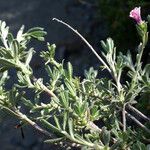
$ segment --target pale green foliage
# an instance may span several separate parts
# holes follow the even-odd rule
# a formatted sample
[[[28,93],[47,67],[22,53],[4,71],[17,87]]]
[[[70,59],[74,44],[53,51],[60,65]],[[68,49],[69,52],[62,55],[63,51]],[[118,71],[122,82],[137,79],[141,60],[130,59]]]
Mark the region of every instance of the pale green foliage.
[[[143,94],[150,94],[150,63],[142,67],[141,60],[142,54],[147,41],[147,30],[142,33],[142,40],[138,48],[138,52],[136,62],[133,62],[129,51],[126,56],[121,53],[116,57],[116,48],[112,39],[108,38],[106,42],[102,41],[102,46],[104,50],[103,56],[108,66],[111,71],[112,79],[106,78],[98,78],[98,72],[92,68],[85,72],[85,78],[83,79],[73,76],[73,68],[70,62],[68,62],[65,68],[63,62],[61,64],[55,60],[55,52],[56,46],[54,45],[47,44],[48,50],[41,52],[41,56],[45,61],[45,68],[49,77],[49,82],[44,86],[42,76],[40,79],[36,79],[33,75],[33,71],[30,65],[31,60],[34,53],[34,49],[28,47],[28,44],[32,38],[43,41],[46,33],[42,28],[36,27],[31,29],[24,33],[24,26],[22,26],[18,32],[17,37],[13,37],[5,23],[1,21],[0,26],[1,47],[0,48],[0,62],[1,64],[0,69],[1,73],[0,84],[0,109],[10,113],[17,117],[22,123],[26,125],[30,124],[44,134],[51,133],[51,137],[47,137],[46,143],[59,143],[61,141],[68,144],[68,146],[78,146],[83,149],[107,150],[126,149],[137,150],[137,147],[142,150],[146,150],[146,146],[139,137],[141,131],[133,130],[130,124],[122,124],[127,127],[123,132],[122,129],[121,124],[122,120],[121,113],[125,104],[127,107],[137,102],[137,96],[141,96]],[[10,68],[15,68],[16,70],[18,81],[15,82],[13,88],[10,90],[5,89],[6,80],[7,80]],[[26,98],[25,89],[27,88],[35,91],[35,100]],[[46,103],[38,101],[38,97],[40,99],[43,92],[49,94],[49,98]],[[123,81],[122,78],[122,74],[125,68],[128,72],[125,76],[130,79],[127,81]],[[27,114],[23,114],[21,107],[28,108],[29,112]],[[99,121],[102,127],[95,126],[95,121]],[[43,129],[36,128],[38,126],[42,127]],[[106,69],[106,65],[102,68]],[[145,126],[146,130],[150,130]],[[146,137],[143,133],[143,137],[146,138]]]

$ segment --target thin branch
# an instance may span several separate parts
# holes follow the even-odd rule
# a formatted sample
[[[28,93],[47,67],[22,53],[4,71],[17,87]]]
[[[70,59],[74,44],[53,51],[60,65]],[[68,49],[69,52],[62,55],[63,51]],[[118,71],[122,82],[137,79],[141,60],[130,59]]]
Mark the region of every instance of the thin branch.
[[[131,119],[139,126],[144,130],[150,134],[150,129],[149,129],[139,121],[133,116],[127,112],[125,112],[127,116]]]
[[[142,118],[145,120],[150,122],[150,118],[149,118],[141,112],[132,106],[131,105],[127,105],[129,109],[135,113],[136,113]]]
[[[125,110],[126,104],[124,104],[123,107],[122,112],[123,124],[123,130],[125,133],[126,129],[126,115]]]
[[[11,114],[18,118],[19,116],[16,112],[12,110],[5,106],[0,105],[1,109],[3,109],[7,111]]]
[[[108,66],[98,54],[96,51],[88,41],[76,30],[68,24],[63,21],[56,18],[51,19],[55,21],[56,21],[64,25],[70,29],[81,38],[81,40],[85,42],[85,43],[91,50],[99,60],[106,68],[111,74],[111,71],[109,67]]]
[[[26,122],[32,126],[34,128],[40,132],[46,135],[47,136],[52,137],[52,134],[46,130],[42,128],[36,123],[28,118],[27,116],[16,110],[16,112],[21,120],[25,121]]]
[[[18,118],[19,118],[24,121],[31,125],[31,126],[40,132],[46,135],[47,136],[52,137],[52,134],[46,130],[42,128],[36,123],[28,118],[27,116],[23,114],[19,111],[17,109],[13,108],[13,110],[9,109],[8,107],[2,106],[3,109],[5,109],[13,115],[17,117]]]

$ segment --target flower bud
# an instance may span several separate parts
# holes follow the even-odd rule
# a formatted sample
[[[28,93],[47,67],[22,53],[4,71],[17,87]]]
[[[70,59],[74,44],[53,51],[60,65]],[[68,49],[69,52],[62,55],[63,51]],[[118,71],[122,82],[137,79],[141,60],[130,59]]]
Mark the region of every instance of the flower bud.
[[[129,16],[134,19],[137,23],[138,24],[142,24],[143,22],[141,16],[141,7],[135,7],[134,9],[130,11],[130,15]]]

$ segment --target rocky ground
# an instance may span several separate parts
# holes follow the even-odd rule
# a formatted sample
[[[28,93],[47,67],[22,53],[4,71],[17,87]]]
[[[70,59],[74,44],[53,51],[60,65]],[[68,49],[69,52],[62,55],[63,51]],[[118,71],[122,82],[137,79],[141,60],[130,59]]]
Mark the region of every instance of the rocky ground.
[[[88,68],[91,66],[99,67],[99,64],[96,58],[84,44],[81,40],[68,29],[60,24],[52,21],[52,17],[56,17],[65,21],[76,28],[81,33],[96,47],[100,46],[99,42],[104,36],[106,31],[103,25],[97,26],[97,23],[95,21],[95,9],[93,6],[86,3],[81,3],[77,0],[27,0],[23,1],[19,0],[0,0],[0,20],[4,20],[10,27],[10,28],[15,35],[23,23],[27,29],[31,27],[38,26],[44,27],[48,34],[45,40],[51,43],[55,43],[57,46],[57,59],[61,60],[64,59],[67,61],[71,61],[74,67],[75,73],[81,76],[83,75],[83,70]],[[21,134],[19,129],[15,129],[14,127],[18,122],[9,118],[7,114],[2,114],[1,112],[0,116],[5,118],[5,122],[0,120],[0,150],[38,150],[59,149],[63,149],[52,146],[47,145],[43,143],[43,137],[35,131],[30,127],[25,127],[24,130],[25,135],[25,139],[21,139]],[[33,71],[34,69],[36,77],[41,77],[46,76],[40,59],[38,54],[41,50],[46,49],[46,42],[43,43],[33,42],[37,54],[32,62]],[[12,72],[10,76],[15,76]],[[7,84],[11,86],[11,81]],[[94,36],[97,37],[99,38],[94,38]],[[95,40],[94,42],[93,37]]]

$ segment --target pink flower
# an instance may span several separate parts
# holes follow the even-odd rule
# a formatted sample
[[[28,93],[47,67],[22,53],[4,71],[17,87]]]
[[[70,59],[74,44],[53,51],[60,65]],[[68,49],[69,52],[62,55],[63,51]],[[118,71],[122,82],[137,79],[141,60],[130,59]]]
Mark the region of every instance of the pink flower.
[[[129,16],[135,20],[136,20],[137,23],[140,24],[143,22],[141,18],[141,7],[136,7],[132,10],[131,11]]]

